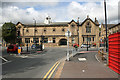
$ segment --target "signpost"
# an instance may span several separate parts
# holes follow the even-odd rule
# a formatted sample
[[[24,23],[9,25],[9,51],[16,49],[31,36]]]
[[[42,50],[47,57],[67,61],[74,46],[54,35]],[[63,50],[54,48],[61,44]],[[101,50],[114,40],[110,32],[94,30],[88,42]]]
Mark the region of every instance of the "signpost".
[[[67,61],[69,61],[69,38],[71,35],[71,33],[68,29],[66,33],[65,31],[65,35],[67,38]]]

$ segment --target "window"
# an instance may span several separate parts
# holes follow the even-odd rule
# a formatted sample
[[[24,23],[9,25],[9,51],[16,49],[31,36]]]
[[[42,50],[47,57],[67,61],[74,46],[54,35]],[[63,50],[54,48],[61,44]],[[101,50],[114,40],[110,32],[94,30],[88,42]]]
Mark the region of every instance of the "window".
[[[29,32],[28,28],[27,30],[26,28],[26,32]]]
[[[86,29],[86,33],[91,33],[91,27],[88,27],[87,25]]]
[[[91,33],[91,26],[89,21],[86,26],[86,33]]]
[[[39,43],[39,38],[33,38],[33,42],[35,43]]]
[[[46,29],[44,29],[44,32],[46,32]]]
[[[36,32],[37,32],[36,28],[35,31]]]
[[[88,41],[91,41],[91,39],[92,38],[88,37]]]
[[[53,43],[56,43],[56,39],[55,41],[56,38],[53,38]]]
[[[53,31],[55,31],[55,28],[53,28]]]
[[[25,38],[25,43],[30,43],[30,38]]]
[[[48,43],[48,38],[44,38],[44,43]]]
[[[64,32],[65,30],[63,27],[62,31]]]
[[[76,25],[72,24],[71,27],[74,27]]]
[[[83,38],[83,43],[84,41],[84,36]]]
[[[94,38],[93,36],[93,40],[94,42]]]

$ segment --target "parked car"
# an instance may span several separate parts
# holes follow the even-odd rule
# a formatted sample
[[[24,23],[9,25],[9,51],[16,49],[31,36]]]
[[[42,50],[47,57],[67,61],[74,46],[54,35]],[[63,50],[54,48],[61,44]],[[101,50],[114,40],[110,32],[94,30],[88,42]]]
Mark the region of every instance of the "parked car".
[[[34,49],[37,48],[35,49],[41,48],[41,45],[37,44],[34,44],[30,47],[33,49]]]
[[[87,48],[87,46],[90,47],[90,45],[84,44],[83,45],[82,43],[81,48]]]
[[[12,52],[13,52],[17,53],[18,49],[18,45],[14,44],[12,44],[8,46],[7,49],[7,53]]]

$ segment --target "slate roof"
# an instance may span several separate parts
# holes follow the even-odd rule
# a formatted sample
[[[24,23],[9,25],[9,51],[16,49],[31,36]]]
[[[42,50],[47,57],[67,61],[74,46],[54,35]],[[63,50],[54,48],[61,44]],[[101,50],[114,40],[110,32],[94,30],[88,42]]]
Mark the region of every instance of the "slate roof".
[[[116,26],[120,25],[120,23],[116,24],[114,24],[114,25],[109,27],[109,29],[114,28]]]
[[[41,27],[54,26],[68,26],[68,23],[70,22],[53,22],[49,24],[41,23],[36,23],[36,28],[37,27]],[[23,25],[26,27],[31,27],[35,26],[35,24],[25,24],[21,23]],[[18,23],[15,25],[19,24],[21,22]]]
[[[117,24],[107,24],[107,27],[110,28],[114,26],[115,25]],[[105,28],[105,24],[103,24],[104,29]]]

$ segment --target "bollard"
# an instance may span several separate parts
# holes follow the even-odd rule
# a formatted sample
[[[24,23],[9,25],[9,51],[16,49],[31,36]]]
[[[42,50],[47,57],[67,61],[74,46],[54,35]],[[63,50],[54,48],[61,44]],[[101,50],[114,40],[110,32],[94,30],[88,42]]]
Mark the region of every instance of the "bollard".
[[[21,47],[18,47],[18,54],[20,57],[21,53]]]

